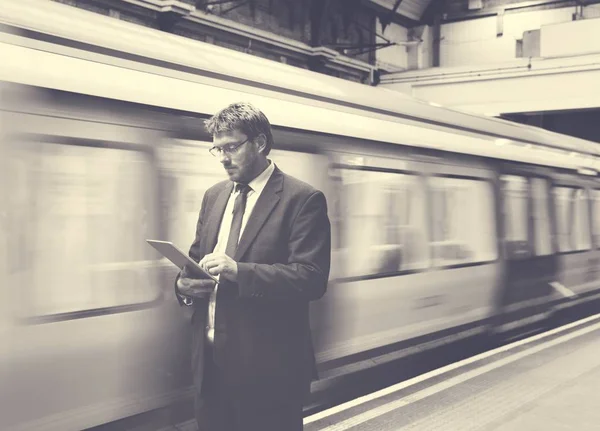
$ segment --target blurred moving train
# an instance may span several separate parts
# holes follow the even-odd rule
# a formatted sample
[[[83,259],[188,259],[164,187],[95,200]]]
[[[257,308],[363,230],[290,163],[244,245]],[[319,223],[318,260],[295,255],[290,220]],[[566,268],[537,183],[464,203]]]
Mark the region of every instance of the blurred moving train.
[[[203,120],[230,102],[245,100],[256,104],[272,120],[276,145],[271,158],[285,171],[325,191],[333,229],[333,265],[328,293],[310,308],[320,371],[325,378],[390,351],[416,352],[480,334],[508,334],[541,323],[559,310],[600,297],[600,183],[597,173],[600,152],[593,143],[503,121],[447,110],[388,90],[355,84],[51,2],[30,0],[4,3],[0,11],[1,153],[0,272],[0,430],[79,430],[166,405],[189,396],[188,317],[172,296],[173,268],[144,243],[145,238],[170,239],[186,250],[192,240],[203,191],[225,176],[222,167],[208,152],[211,139],[203,129]]]

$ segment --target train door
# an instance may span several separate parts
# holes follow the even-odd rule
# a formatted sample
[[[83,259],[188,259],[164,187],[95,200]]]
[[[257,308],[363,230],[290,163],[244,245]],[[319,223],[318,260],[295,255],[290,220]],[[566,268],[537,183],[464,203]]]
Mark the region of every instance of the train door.
[[[554,282],[557,274],[557,260],[552,240],[553,213],[549,196],[550,192],[550,184],[546,176],[514,171],[509,171],[500,176],[500,188],[502,245],[505,262],[505,281],[501,304],[503,315],[499,328],[500,332],[520,331],[527,327],[536,327],[540,321],[547,317]]]
[[[592,236],[592,214],[591,209],[593,200],[597,197],[598,191],[593,188],[593,184],[585,178],[567,177],[562,177],[557,179],[553,185],[553,191],[554,205],[557,216],[557,243],[561,269],[554,285],[559,303],[557,307],[562,308],[577,302],[582,298],[595,293],[599,287],[596,275],[600,263],[593,239],[598,239]]]

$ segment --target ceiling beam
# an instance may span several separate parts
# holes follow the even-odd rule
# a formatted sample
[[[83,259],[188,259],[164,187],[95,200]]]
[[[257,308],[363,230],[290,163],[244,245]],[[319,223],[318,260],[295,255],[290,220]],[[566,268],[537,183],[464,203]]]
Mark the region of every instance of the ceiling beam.
[[[380,20],[384,17],[391,16],[391,23],[397,24],[403,27],[407,28],[411,28],[420,25],[419,21],[412,19],[400,14],[397,12],[392,15],[389,15],[390,9],[384,7],[380,5],[369,0],[361,0],[362,4],[368,7],[376,12]]]
[[[382,26],[382,33],[386,32],[385,31],[385,28],[391,23],[393,18],[397,11],[402,1],[403,0],[396,0],[394,5],[392,9],[388,14],[381,17],[380,19]]]

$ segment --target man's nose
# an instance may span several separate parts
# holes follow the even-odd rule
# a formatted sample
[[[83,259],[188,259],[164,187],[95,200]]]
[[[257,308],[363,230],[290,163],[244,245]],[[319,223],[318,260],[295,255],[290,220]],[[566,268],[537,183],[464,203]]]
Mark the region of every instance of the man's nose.
[[[223,164],[224,164],[230,161],[230,159],[228,155],[224,152],[220,152],[219,157],[219,161]]]

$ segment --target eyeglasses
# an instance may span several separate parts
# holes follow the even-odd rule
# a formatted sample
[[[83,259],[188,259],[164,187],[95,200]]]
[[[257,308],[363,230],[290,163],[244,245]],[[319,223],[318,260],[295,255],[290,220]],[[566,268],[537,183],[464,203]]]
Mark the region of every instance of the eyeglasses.
[[[214,146],[208,151],[215,157],[221,156],[219,155],[224,154],[229,156],[237,152],[239,148],[250,140],[248,137],[246,140],[238,144],[227,144],[220,147]]]

